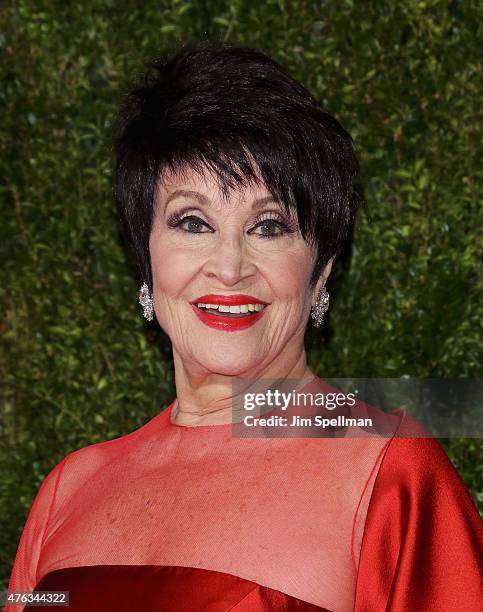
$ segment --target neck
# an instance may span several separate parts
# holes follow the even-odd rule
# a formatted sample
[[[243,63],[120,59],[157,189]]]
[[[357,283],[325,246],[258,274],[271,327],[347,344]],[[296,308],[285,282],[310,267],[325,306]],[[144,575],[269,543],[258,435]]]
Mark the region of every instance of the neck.
[[[251,380],[270,379],[295,379],[305,383],[314,378],[314,374],[307,365],[305,349],[303,345],[298,352],[289,359],[275,360],[266,367],[262,367],[254,371],[243,373],[243,378],[218,374],[205,371],[186,364],[173,347],[173,354],[175,370],[176,400],[171,413],[171,421],[177,425],[190,426],[226,424],[231,423],[233,419],[233,405],[243,403],[236,400],[247,392]],[[233,384],[234,377],[238,380],[236,395],[234,395]],[[243,379],[249,379],[244,387]]]

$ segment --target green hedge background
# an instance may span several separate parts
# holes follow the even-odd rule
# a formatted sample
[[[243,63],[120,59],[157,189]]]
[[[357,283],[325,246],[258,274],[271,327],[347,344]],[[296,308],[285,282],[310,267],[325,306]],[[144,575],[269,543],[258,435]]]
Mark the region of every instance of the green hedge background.
[[[85,445],[120,436],[142,425],[172,401],[175,391],[169,339],[154,325],[144,324],[137,298],[138,280],[134,266],[122,244],[110,194],[112,160],[110,145],[116,110],[128,85],[141,76],[148,60],[181,41],[222,40],[261,48],[283,63],[353,135],[360,158],[367,206],[358,219],[351,259],[340,259],[329,282],[331,309],[322,330],[308,329],[309,363],[319,375],[330,377],[478,377],[481,372],[481,242],[477,242],[481,216],[483,95],[481,62],[483,6],[480,2],[439,0],[390,2],[274,0],[170,0],[66,2],[62,0],[5,1],[0,8],[1,102],[1,313],[0,317],[2,401],[0,411],[0,584],[6,588],[18,540],[34,496],[44,477],[66,454]],[[476,439],[441,441],[483,511],[481,441]]]

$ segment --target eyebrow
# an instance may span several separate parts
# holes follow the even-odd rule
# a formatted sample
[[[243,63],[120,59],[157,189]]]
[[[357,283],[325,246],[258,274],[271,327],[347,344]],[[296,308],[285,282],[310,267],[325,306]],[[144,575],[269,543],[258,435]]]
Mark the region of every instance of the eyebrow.
[[[210,202],[209,198],[203,194],[196,191],[190,190],[185,190],[179,189],[171,193],[166,200],[165,205],[165,210],[171,201],[178,197],[184,197],[193,198],[198,201],[198,203],[204,206],[209,206]],[[281,207],[281,203],[270,195],[254,200],[252,207],[255,211],[267,203],[271,202]]]

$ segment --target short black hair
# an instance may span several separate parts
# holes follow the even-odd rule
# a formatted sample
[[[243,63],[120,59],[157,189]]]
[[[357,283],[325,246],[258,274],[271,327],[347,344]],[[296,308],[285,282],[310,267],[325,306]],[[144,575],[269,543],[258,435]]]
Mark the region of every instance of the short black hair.
[[[258,171],[271,195],[283,204],[287,212],[296,211],[302,237],[317,250],[311,278],[312,289],[331,257],[339,255],[351,233],[359,198],[355,185],[359,167],[351,137],[334,117],[323,110],[313,96],[278,63],[260,50],[218,42],[187,43],[166,58],[152,60],[143,80],[128,92],[120,108],[114,139],[114,155],[113,196],[129,242],[138,260],[143,280],[152,288],[152,275],[149,253],[149,239],[152,225],[156,184],[163,171],[182,172],[189,167],[202,174],[207,170],[214,174],[224,198],[233,189],[256,183]]]

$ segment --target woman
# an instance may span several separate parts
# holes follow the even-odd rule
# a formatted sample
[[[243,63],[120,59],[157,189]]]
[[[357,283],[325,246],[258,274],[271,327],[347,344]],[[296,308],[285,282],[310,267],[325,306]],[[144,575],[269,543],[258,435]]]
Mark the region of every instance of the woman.
[[[392,436],[359,435],[246,437],[232,435],[232,406],[257,380],[295,380],[300,389],[328,390],[307,366],[303,339],[309,315],[319,326],[329,303],[325,283],[351,229],[356,207],[354,184],[358,167],[350,137],[335,119],[323,112],[307,91],[270,58],[252,49],[208,44],[180,51],[127,97],[120,116],[114,182],[115,201],[142,271],[141,302],[146,319],[155,317],[172,342],[177,396],[168,407],[138,430],[114,440],[85,447],[68,455],[44,480],[23,531],[9,587],[9,591],[70,591],[70,610],[325,610],[343,612],[479,610],[482,527],[476,508],[456,471],[435,439],[403,436],[410,431],[399,411],[388,416]]]

